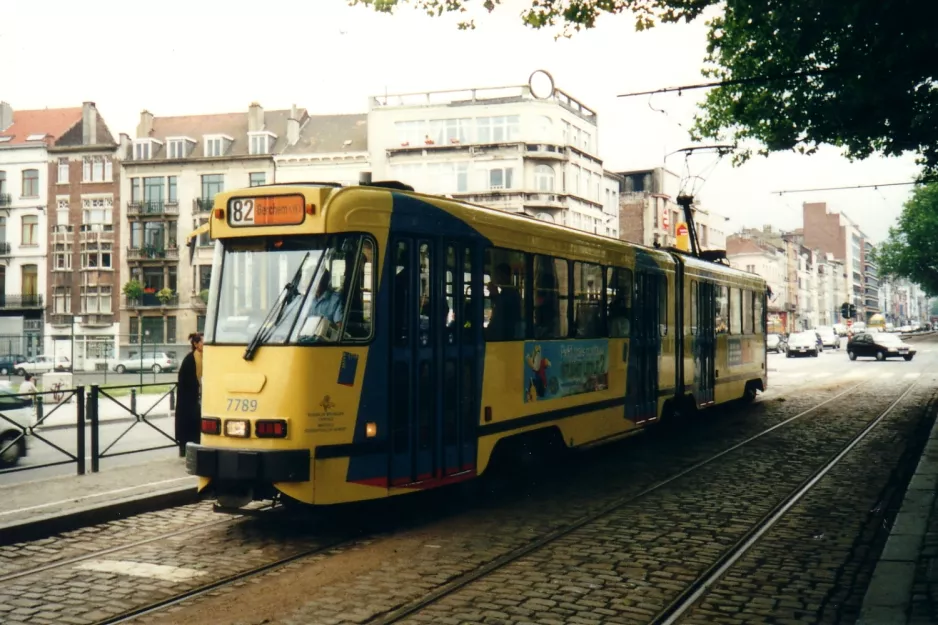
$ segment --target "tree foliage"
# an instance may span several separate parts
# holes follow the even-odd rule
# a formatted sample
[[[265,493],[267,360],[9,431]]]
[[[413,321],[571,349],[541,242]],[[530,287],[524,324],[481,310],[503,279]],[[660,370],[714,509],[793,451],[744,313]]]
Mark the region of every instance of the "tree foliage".
[[[938,21],[938,3],[933,0],[853,0],[847,3],[824,0],[577,0],[530,0],[531,6],[520,13],[523,23],[533,28],[562,27],[565,35],[595,26],[602,14],[632,13],[639,31],[661,22],[692,21],[710,6],[722,6],[722,14],[710,20],[704,75],[724,84],[709,91],[693,129],[694,138],[728,141],[737,146],[736,162],[743,162],[753,155],[790,150],[811,154],[824,144],[842,147],[850,158],[865,158],[877,152],[891,157],[913,152],[919,155],[924,175],[938,175],[938,40],[933,27]],[[500,0],[347,0],[351,5],[365,4],[380,12],[393,12],[399,5],[410,4],[434,16],[465,12],[472,6],[494,11],[501,5]],[[474,28],[472,20],[461,22],[459,28]]]
[[[916,187],[910,200],[905,204],[897,226],[890,228],[889,237],[875,253],[875,259],[879,266],[879,275],[902,277],[920,285],[928,296],[938,296],[938,183]]]

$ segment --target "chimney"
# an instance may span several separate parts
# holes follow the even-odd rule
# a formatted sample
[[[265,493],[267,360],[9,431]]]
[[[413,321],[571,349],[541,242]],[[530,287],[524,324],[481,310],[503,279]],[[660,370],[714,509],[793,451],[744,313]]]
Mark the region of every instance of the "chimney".
[[[97,110],[94,102],[83,102],[82,115],[82,145],[97,145],[97,130],[96,126],[97,120]]]
[[[125,160],[129,160],[131,153],[131,149],[132,139],[125,133],[120,133],[119,138],[119,145],[117,153],[118,159],[122,161]]]
[[[149,138],[153,130],[153,121],[154,117],[153,114],[146,110],[143,110],[140,114],[140,121],[138,125],[136,134],[138,139]]]
[[[371,172],[367,171],[362,171],[359,175],[359,185],[366,186],[372,184],[372,176]]]
[[[248,121],[248,132],[256,132],[264,130],[264,111],[258,102],[254,102],[249,106]]]
[[[13,121],[13,109],[9,103],[0,101],[0,131],[4,131],[12,125]]]
[[[287,122],[287,135],[288,145],[295,145],[299,141],[300,127],[299,115],[295,103],[291,108],[290,117]]]

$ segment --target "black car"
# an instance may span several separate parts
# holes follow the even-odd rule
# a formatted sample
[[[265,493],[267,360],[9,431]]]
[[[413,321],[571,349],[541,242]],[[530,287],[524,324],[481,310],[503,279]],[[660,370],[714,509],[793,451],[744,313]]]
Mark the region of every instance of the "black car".
[[[870,333],[862,332],[854,335],[848,340],[847,349],[848,355],[851,360],[855,360],[859,357],[873,357],[880,361],[890,358],[902,357],[907,361],[911,361],[916,352],[914,348],[903,342],[898,335],[890,333]]]
[[[14,364],[21,363],[26,361],[26,357],[19,354],[15,355],[8,354],[4,355],[0,355],[0,375],[5,376],[10,375],[14,370]]]

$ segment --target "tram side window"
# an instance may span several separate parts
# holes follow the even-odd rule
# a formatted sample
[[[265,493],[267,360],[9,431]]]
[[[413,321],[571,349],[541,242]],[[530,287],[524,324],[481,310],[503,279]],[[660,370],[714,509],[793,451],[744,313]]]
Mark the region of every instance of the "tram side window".
[[[534,338],[539,340],[564,338],[568,337],[568,302],[569,302],[567,261],[542,255],[535,255],[533,265],[534,283]]]
[[[524,281],[526,273],[526,261],[524,253],[498,248],[490,248],[485,251],[484,280],[486,287],[484,302],[484,320],[486,341],[524,340],[525,336],[525,322]]]
[[[472,296],[473,268],[473,260],[476,256],[474,250],[467,248],[461,248],[461,260],[463,275],[461,284],[463,291],[462,316],[457,318],[458,323],[462,326],[463,338],[463,342],[468,342],[473,340],[473,330],[474,312]]]
[[[667,276],[661,276],[659,280],[659,288],[658,292],[659,306],[659,330],[660,336],[667,336],[668,332],[668,280]]]
[[[729,330],[730,334],[740,334],[742,327],[741,322],[742,318],[741,297],[739,288],[732,288],[730,291],[730,326]]]
[[[752,292],[747,290],[743,290],[742,295],[742,333],[748,335],[753,334],[753,304],[752,300],[753,296]]]
[[[603,312],[603,280],[602,267],[594,264],[574,262],[574,325],[576,338],[598,338],[606,336]]]
[[[724,334],[728,332],[729,314],[729,309],[728,290],[726,286],[715,286],[715,307],[716,309],[714,321],[714,325],[716,334]]]
[[[607,267],[606,272],[608,334],[609,338],[629,338],[631,316],[633,285],[633,278],[632,273],[629,269],[616,267]]]
[[[690,289],[690,307],[689,314],[691,334],[695,335],[697,334],[698,314],[698,303],[699,291],[698,282],[692,279]]]
[[[763,315],[763,295],[759,292],[753,292],[754,306],[754,314],[755,334],[764,334],[765,331]]]
[[[373,316],[372,312],[373,302],[373,289],[374,243],[369,239],[365,239],[362,244],[357,274],[353,277],[350,272],[344,281],[350,283],[346,290],[349,294],[349,308],[346,329],[350,339],[361,340],[370,338],[372,332]],[[354,267],[353,258],[349,258],[348,267]]]

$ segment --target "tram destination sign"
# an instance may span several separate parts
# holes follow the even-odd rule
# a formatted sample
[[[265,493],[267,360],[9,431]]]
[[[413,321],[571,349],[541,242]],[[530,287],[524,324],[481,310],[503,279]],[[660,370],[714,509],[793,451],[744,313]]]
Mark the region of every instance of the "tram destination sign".
[[[298,194],[290,195],[275,195],[233,198],[229,200],[227,214],[229,225],[233,227],[246,227],[292,225],[297,225],[303,223],[305,216],[305,201],[303,196]]]

